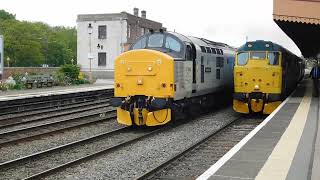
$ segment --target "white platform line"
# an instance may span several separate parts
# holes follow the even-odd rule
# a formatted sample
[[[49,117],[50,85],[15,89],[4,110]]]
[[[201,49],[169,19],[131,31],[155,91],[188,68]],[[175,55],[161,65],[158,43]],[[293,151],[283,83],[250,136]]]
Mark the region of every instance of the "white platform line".
[[[311,104],[312,96],[312,92],[311,88],[308,88],[299,106],[291,120],[290,124],[288,126],[270,155],[264,165],[260,170],[255,179],[258,180],[267,180],[272,179],[285,180],[287,176],[289,171],[302,135],[305,125],[307,121],[307,118]]]
[[[206,180],[216,173],[221,167],[237,153],[249,140],[267,124],[282,107],[287,103],[291,96],[290,96],[277,107],[266,119],[253,130],[244,138],[230,150],[221,158],[206,171],[201,175],[196,179],[198,180]]]

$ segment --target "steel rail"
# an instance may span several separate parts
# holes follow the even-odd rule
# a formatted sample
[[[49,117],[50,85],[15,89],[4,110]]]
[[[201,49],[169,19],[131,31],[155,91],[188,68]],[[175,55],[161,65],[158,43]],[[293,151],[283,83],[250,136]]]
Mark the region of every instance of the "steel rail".
[[[95,103],[96,102],[100,102],[107,101],[111,98],[106,97],[105,98],[97,99],[93,99],[77,102],[70,103],[58,105],[55,105],[50,107],[46,107],[39,109],[32,110],[24,112],[21,112],[16,114],[12,114],[0,115],[0,123],[5,120],[9,119],[18,118],[44,113],[48,113],[57,111],[67,109],[70,107],[82,106],[82,105]]]
[[[102,121],[107,121],[111,119],[111,118],[115,118],[115,116],[104,118],[99,118],[99,119],[87,122],[83,122],[79,124],[74,125],[70,125],[66,127],[60,127],[50,130],[51,126],[55,125],[59,125],[61,126],[62,123],[71,123],[77,121],[83,121],[86,119],[99,116],[102,113],[112,113],[116,111],[114,110],[110,110],[106,112],[101,112],[83,115],[83,116],[75,118],[68,118],[64,120],[45,124],[40,125],[26,128],[24,128],[0,134],[0,146],[3,146],[19,142],[37,137],[41,137],[46,135],[63,131],[81,127],[86,126],[90,124],[98,123]],[[15,139],[12,138],[8,140],[3,139],[6,137],[9,137],[20,133],[20,135],[24,132],[29,131],[38,132],[40,131],[35,131],[36,129],[40,129],[49,130],[46,132],[40,133],[22,137],[19,137]]]
[[[89,160],[104,154],[113,152],[115,150],[126,146],[131,144],[148,137],[152,135],[162,131],[165,128],[161,128],[140,136],[112,146],[110,147],[91,154],[85,156],[69,162],[63,164],[58,166],[41,172],[33,175],[26,178],[24,178],[24,180],[39,179],[64,169],[72,166]]]
[[[83,92],[77,93],[72,95],[77,95],[73,97],[65,97],[59,98],[59,96],[66,96],[64,95],[55,95],[54,97],[55,99],[44,100],[42,101],[39,100],[35,102],[23,103],[16,104],[0,107],[0,109],[1,111],[9,109],[16,108],[16,109],[12,111],[8,111],[0,113],[0,116],[2,116],[15,113],[24,112],[35,110],[45,109],[50,108],[56,106],[60,106],[60,104],[56,104],[51,106],[40,106],[41,104],[56,103],[62,102],[64,101],[79,100],[84,100],[87,98],[93,99],[94,98],[99,98],[99,96],[104,95],[108,97],[110,97],[113,95],[113,91],[110,91],[106,92],[93,95],[92,94],[86,95],[88,94],[82,95]],[[33,108],[25,108],[26,107],[34,106],[36,105],[41,107]],[[39,99],[37,96],[35,99]],[[15,101],[19,101],[17,100],[12,100]],[[31,99],[33,98],[29,98],[27,99]],[[23,108],[19,108],[21,107],[25,107]]]
[[[103,137],[107,135],[111,135],[117,132],[122,131],[125,129],[129,128],[127,127],[123,127],[107,132],[103,133],[90,137],[76,141],[62,145],[55,147],[42,151],[29,155],[23,157],[0,163],[0,169],[7,168],[31,159],[33,160],[45,155],[52,153],[53,153],[69,148],[86,143],[90,141],[93,141],[99,138]]]
[[[103,104],[110,101],[104,101],[102,102],[95,102],[84,105],[82,104],[76,105],[78,106],[67,107],[63,109],[57,109],[50,111],[53,112],[64,111],[66,112],[63,112],[55,114],[50,115],[50,114],[45,115],[41,116],[28,120],[24,120],[26,116],[27,117],[33,116],[37,114],[39,114],[38,113],[30,115],[26,115],[23,119],[11,118],[9,118],[5,120],[0,120],[0,129],[2,129],[14,126],[25,124],[42,121],[46,120],[49,118],[55,118],[73,114],[80,112],[92,110],[98,108],[110,107],[110,104]],[[82,109],[79,108],[83,107],[87,107],[85,106],[89,106],[89,107]],[[67,110],[71,110],[70,111],[66,111]],[[94,106],[91,105],[96,105]],[[1,133],[0,135],[1,137]]]

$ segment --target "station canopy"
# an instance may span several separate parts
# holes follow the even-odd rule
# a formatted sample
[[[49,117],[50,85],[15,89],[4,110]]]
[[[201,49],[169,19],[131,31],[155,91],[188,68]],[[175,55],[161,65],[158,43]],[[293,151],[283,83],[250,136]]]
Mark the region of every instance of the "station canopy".
[[[297,1],[289,0],[274,0],[274,10],[273,19],[282,30],[293,40],[300,50],[303,56],[307,58],[320,58],[320,0],[301,0]]]

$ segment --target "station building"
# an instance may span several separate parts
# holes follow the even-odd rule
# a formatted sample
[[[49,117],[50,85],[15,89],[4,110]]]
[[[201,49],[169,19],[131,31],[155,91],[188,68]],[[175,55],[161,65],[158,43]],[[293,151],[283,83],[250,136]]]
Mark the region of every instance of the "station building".
[[[77,62],[81,67],[81,71],[88,73],[91,71],[94,77],[104,79],[109,78],[113,78],[114,66],[114,61],[118,55],[127,50],[134,41],[139,37],[152,30],[162,29],[162,23],[150,20],[146,18],[146,11],[141,11],[141,16],[139,16],[139,9],[134,7],[134,13],[132,14],[125,12],[110,14],[80,14],[77,18]]]
[[[295,43],[299,48],[303,56],[307,58],[320,58],[320,0],[274,0],[274,6],[273,19],[277,24]]]

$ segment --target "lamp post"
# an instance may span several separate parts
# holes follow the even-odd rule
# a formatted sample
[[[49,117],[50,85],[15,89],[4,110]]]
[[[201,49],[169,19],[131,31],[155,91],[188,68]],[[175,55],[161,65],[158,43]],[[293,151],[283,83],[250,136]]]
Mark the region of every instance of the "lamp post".
[[[88,55],[89,63],[89,81],[92,82],[92,66],[91,68],[92,64],[92,58],[93,60],[92,52],[91,37],[93,32],[92,28],[93,29],[91,24],[90,22],[88,26],[89,42],[89,51]]]
[[[45,60],[44,58],[44,63],[43,67],[48,67],[49,65],[48,66],[48,62],[47,58],[48,60],[48,55],[49,41],[47,36],[43,37],[45,38],[40,37],[35,39],[38,39],[42,41],[43,41],[43,42],[45,45],[45,54],[44,52],[45,58],[44,56]],[[50,42],[54,42],[56,41],[52,41]]]
[[[10,57],[7,57],[8,68],[9,66],[10,68]]]

